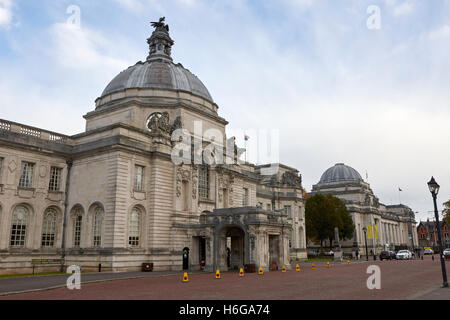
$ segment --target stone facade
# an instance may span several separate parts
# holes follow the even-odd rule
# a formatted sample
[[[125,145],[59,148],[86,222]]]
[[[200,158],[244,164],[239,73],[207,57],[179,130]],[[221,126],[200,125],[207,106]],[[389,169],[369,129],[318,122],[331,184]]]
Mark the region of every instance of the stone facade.
[[[369,255],[374,252],[378,255],[383,250],[397,250],[401,248],[408,248],[411,250],[418,247],[417,237],[414,212],[408,207],[404,205],[385,205],[380,203],[367,182],[364,182],[360,175],[352,168],[342,164],[338,164],[325,172],[318,184],[314,185],[311,194],[312,196],[316,194],[330,194],[342,200],[346,206],[352,217],[355,228],[354,237],[341,242],[343,250],[346,254],[355,254],[357,249],[362,257],[366,254],[364,227],[373,225],[377,225],[378,237],[375,239],[367,239],[367,243]],[[414,246],[411,239],[411,235],[414,240]],[[318,247],[311,244],[311,248]]]
[[[180,65],[173,64],[170,54],[172,44],[166,27],[158,24],[150,42],[151,52],[147,60],[121,73],[96,102],[96,109],[86,115],[86,132],[72,136],[67,136],[0,119],[0,273],[28,273],[34,266],[36,271],[53,271],[69,265],[79,265],[86,271],[96,271],[101,266],[103,271],[121,271],[140,270],[142,263],[153,263],[155,270],[180,270],[185,267],[183,258],[188,251],[188,269],[200,269],[202,259],[207,270],[234,268],[246,264],[254,264],[268,270],[273,260],[279,265],[306,258],[304,215],[304,192],[298,170],[277,164],[277,170],[267,175],[262,172],[267,167],[250,164],[211,164],[207,166],[192,164],[175,165],[171,153],[177,141],[172,135],[176,129],[186,129],[194,138],[212,131],[221,133],[223,140],[214,142],[218,150],[228,142],[225,131],[228,122],[218,115],[218,108],[198,78]],[[138,85],[132,88],[121,84],[134,82]],[[159,51],[159,41],[165,45]]]

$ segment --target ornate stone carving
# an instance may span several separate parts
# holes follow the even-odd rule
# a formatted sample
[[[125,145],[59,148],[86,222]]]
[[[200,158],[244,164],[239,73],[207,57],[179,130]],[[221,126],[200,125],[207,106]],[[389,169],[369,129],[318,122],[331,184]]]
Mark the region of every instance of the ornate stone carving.
[[[301,175],[299,176],[294,173],[290,171],[286,172],[282,175],[281,184],[282,182],[282,184],[294,187],[301,187],[302,183],[302,180]]]
[[[151,133],[160,133],[171,134],[171,126],[169,123],[170,118],[169,117],[169,113],[167,112],[159,113],[161,112],[157,112],[150,115],[150,116],[147,123],[147,127]]]
[[[193,166],[192,169],[192,197],[194,200],[197,199],[198,183],[198,166]]]
[[[190,170],[184,169],[181,167],[180,166],[177,170],[177,172],[176,177],[177,175],[176,182],[176,193],[177,197],[180,197],[182,193],[182,185],[183,181],[190,181],[191,175],[191,174]]]
[[[175,120],[171,127],[171,135],[175,130],[180,129],[183,127],[181,118],[179,115]]]

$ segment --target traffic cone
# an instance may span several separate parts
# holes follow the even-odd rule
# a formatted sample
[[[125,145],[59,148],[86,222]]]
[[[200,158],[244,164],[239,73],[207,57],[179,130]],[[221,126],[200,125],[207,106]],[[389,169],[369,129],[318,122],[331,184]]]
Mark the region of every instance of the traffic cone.
[[[283,265],[282,270],[283,273],[286,273],[287,272],[286,267],[287,266]]]
[[[189,282],[188,273],[184,273],[183,279],[182,282],[185,283]]]
[[[221,279],[220,270],[217,270],[216,273],[216,279]]]
[[[261,275],[263,275],[263,270],[261,266],[259,269],[259,270],[258,274]]]
[[[296,272],[300,272],[301,270],[299,265],[297,263],[296,268]]]
[[[240,277],[244,277],[244,271],[241,267],[239,274]]]
[[[312,269],[315,270],[315,267],[316,269],[314,262],[312,265]]]
[[[330,262],[327,262],[327,268],[330,268]]]
[[[349,266],[351,264],[350,260],[348,260],[347,263]]]

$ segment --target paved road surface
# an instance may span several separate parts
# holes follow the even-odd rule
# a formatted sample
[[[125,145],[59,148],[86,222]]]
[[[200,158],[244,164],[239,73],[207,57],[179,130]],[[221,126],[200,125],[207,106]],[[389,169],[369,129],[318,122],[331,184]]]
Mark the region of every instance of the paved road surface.
[[[5,296],[0,297],[0,299],[13,300],[114,300],[118,299],[133,300],[221,300],[225,299],[242,300],[268,300],[329,299],[338,300],[342,299],[361,300],[405,299],[450,299],[450,290],[438,288],[442,282],[441,270],[439,262],[430,260],[400,261],[374,261],[348,264],[337,264],[328,269],[324,264],[318,264],[316,270],[312,270],[310,265],[302,264],[303,268],[300,273],[290,271],[286,273],[276,272],[268,272],[261,276],[254,274],[246,274],[244,278],[240,278],[237,273],[222,273],[222,279],[216,280],[214,274],[191,274],[189,283],[181,283],[182,274],[160,276],[153,274],[143,278],[83,284],[81,290],[70,290],[63,288]],[[381,267],[381,290],[368,290],[366,284],[367,280],[370,275],[366,273],[368,266],[373,264]],[[119,277],[124,274],[115,274],[108,277]],[[88,275],[82,275],[85,282]]]

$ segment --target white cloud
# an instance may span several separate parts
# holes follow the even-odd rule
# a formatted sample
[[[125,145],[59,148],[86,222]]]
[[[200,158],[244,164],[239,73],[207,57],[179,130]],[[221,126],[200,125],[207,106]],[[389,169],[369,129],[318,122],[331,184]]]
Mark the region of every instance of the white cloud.
[[[11,24],[12,20],[12,0],[0,0],[0,27],[7,27]]]
[[[51,49],[51,53],[57,60],[59,64],[65,67],[80,70],[93,68],[100,69],[114,70],[126,68],[129,64],[125,61],[111,56],[111,51],[115,45],[112,43],[100,33],[85,27],[81,28],[73,27],[72,25],[64,23],[53,24],[49,32],[53,38],[54,45]]]
[[[385,0],[386,5],[392,10],[392,14],[396,17],[401,16],[408,15],[413,12],[415,7],[414,0]]]

